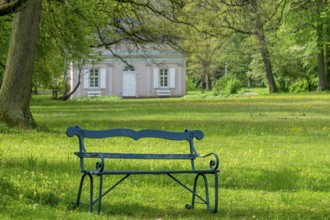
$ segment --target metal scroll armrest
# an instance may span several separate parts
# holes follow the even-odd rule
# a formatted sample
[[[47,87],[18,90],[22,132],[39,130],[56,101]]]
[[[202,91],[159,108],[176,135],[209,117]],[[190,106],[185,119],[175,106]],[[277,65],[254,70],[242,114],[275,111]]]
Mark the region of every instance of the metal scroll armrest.
[[[96,167],[95,171],[91,171],[92,173],[90,174],[98,174],[102,172],[103,172],[104,168],[104,156],[103,154],[99,154],[99,159],[100,157],[101,161],[96,162]]]
[[[215,153],[211,153],[204,155],[200,155],[199,157],[205,158],[211,156],[215,157],[213,158],[215,159],[210,160],[210,164],[209,162],[210,168],[212,170],[217,170],[219,166],[220,161],[219,156]]]

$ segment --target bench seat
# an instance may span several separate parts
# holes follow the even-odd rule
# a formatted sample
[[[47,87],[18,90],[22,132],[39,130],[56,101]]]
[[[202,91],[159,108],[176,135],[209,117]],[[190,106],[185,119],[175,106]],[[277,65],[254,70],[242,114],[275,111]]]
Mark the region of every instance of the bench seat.
[[[161,174],[213,174],[218,172],[220,171],[204,170],[166,170],[160,171],[162,170],[150,171],[145,170],[147,171],[142,170],[140,171],[122,170],[108,170],[100,172],[98,172],[94,170],[85,170],[84,173],[95,174],[99,175],[110,174],[118,175],[129,174],[156,174],[154,175]]]
[[[101,91],[100,90],[97,90],[93,91],[88,91],[87,94],[88,97],[100,97],[101,95]]]
[[[163,96],[171,96],[171,91],[169,90],[157,90],[157,95],[158,97]]]

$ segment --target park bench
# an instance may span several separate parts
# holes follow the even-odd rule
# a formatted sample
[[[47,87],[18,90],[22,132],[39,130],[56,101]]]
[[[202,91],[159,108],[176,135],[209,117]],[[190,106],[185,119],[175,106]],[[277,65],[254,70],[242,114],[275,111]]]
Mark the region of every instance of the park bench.
[[[158,97],[165,96],[171,96],[171,91],[169,90],[157,90],[157,95]]]
[[[88,97],[97,97],[101,96],[101,91],[88,91],[87,93]]]
[[[74,152],[80,159],[80,166],[82,174],[78,191],[77,201],[73,203],[78,206],[81,202],[80,201],[84,180],[87,175],[90,181],[89,204],[89,211],[92,212],[94,204],[98,203],[98,214],[100,211],[102,198],[120,184],[124,180],[131,175],[143,175],[152,174],[159,175],[163,174],[168,176],[177,183],[192,194],[192,199],[191,204],[186,205],[186,208],[194,208],[196,198],[199,199],[199,203],[205,204],[208,211],[211,211],[209,195],[209,189],[207,175],[209,174],[214,176],[214,212],[218,211],[218,189],[219,157],[214,153],[210,153],[203,156],[199,155],[196,150],[193,142],[194,138],[199,140],[203,138],[204,134],[199,130],[187,130],[183,132],[172,132],[160,130],[144,130],[136,131],[129,129],[93,130],[86,130],[77,126],[68,128],[66,134],[70,137],[77,136],[79,140],[79,152]],[[184,149],[177,147],[177,153],[173,154],[143,153],[135,153],[140,149],[135,149],[133,153],[121,153],[111,152],[110,145],[108,152],[88,152],[84,139],[88,139],[92,142],[96,141],[95,139],[109,138],[111,137],[128,137],[136,140],[150,138],[157,138],[163,142],[163,138],[169,141],[182,141],[177,143],[185,143],[188,141],[186,154],[181,153]],[[163,160],[169,163],[174,163],[170,161],[186,161],[188,168],[182,168],[168,169],[168,167],[155,170],[153,169],[124,169],[118,170],[108,166],[110,159],[115,160],[135,160],[140,162],[153,160],[158,162]],[[103,175],[115,175],[120,177],[118,182],[105,190],[103,188]],[[178,174],[182,178],[182,174],[187,174],[194,175],[194,180],[192,188],[188,186],[177,178]],[[99,176],[99,190],[97,199],[93,199],[93,176]],[[200,176],[204,182],[204,188],[201,192],[205,192],[205,196],[197,195],[197,183]],[[85,169],[87,159],[94,159],[96,163],[96,167],[91,169]],[[196,162],[198,157],[203,162],[208,161],[204,169],[196,169]],[[153,144],[155,140],[150,140]],[[211,157],[210,161],[206,158]]]

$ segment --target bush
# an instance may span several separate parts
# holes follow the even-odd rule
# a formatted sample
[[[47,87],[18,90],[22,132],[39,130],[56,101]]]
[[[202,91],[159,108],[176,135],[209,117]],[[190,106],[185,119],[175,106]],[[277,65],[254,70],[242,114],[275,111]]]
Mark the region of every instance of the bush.
[[[308,80],[295,81],[297,82],[292,83],[289,87],[289,92],[301,92],[312,91],[317,89],[318,83],[317,78],[313,78],[312,80],[311,78],[309,85],[307,81]]]
[[[195,91],[196,89],[196,84],[192,78],[187,76],[186,81],[186,91]]]
[[[235,94],[243,87],[242,82],[235,77],[233,76],[225,76],[220,79],[213,82],[213,91],[215,95],[222,94]]]

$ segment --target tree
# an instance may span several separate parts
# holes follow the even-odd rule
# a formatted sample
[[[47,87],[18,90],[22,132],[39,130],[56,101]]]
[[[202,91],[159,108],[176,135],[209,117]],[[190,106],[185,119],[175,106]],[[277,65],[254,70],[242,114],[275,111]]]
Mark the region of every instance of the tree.
[[[135,1],[117,1],[110,0],[106,1],[66,1],[66,5],[59,2],[47,2],[44,6],[44,11],[48,16],[43,19],[42,30],[47,34],[41,34],[42,47],[54,42],[47,51],[52,56],[59,53],[65,60],[66,65],[63,65],[63,77],[58,78],[61,80],[66,80],[65,66],[69,65],[68,61],[72,63],[79,68],[86,62],[95,61],[99,59],[98,52],[100,48],[104,48],[108,50],[115,56],[124,61],[122,57],[113,50],[113,45],[117,45],[123,42],[131,42],[131,50],[136,50],[145,51],[147,56],[148,48],[144,47],[144,43],[156,42],[162,45],[165,41],[173,47],[177,45],[174,38],[173,23],[174,22],[171,10],[177,7],[172,1],[155,2]],[[65,100],[69,98],[78,85],[75,85],[71,92],[65,91],[58,99]],[[62,84],[67,85],[67,81]]]
[[[234,34],[225,42],[221,48],[222,55],[220,59],[222,63],[226,63],[226,68],[225,72],[234,76],[242,81],[246,86],[267,85],[267,80],[264,84],[264,81],[259,79],[261,77],[255,77],[254,78],[255,74],[249,74],[251,71],[251,64],[254,60],[259,62],[261,67],[260,69],[262,79],[265,79],[265,73],[263,63],[261,59],[257,41],[254,36],[248,35]]]
[[[317,57],[318,63],[318,80],[319,78],[318,86],[318,90],[325,90],[329,89],[329,87],[326,74],[327,74],[327,69],[326,65],[327,65],[329,61],[326,61],[327,55],[326,57],[327,51],[328,49],[329,51],[329,46],[327,49],[326,44],[327,36],[330,34],[329,29],[330,28],[329,23],[324,22],[324,18],[322,16],[326,7],[327,1],[328,0],[316,0],[316,9],[317,19],[316,23],[317,41],[318,53]]]
[[[259,47],[259,54],[260,52],[264,64],[265,74],[269,87],[269,93],[277,92],[277,89],[273,73],[269,49],[269,43],[267,39],[267,32],[275,30],[279,26],[286,3],[286,0],[273,1],[271,2],[263,0],[250,0],[246,1],[238,0],[224,0],[216,1],[210,0],[208,1],[195,3],[209,14],[214,14],[210,20],[210,15],[207,16],[208,19],[203,21],[206,24],[212,27],[211,34],[220,38],[224,35],[222,32],[226,31],[225,35],[240,34],[253,36],[257,39]]]
[[[181,0],[169,0],[160,2],[156,1],[124,0],[119,1],[113,0],[86,1],[80,0],[67,0],[65,1],[46,1],[44,5],[48,5],[49,10],[42,21],[51,20],[42,24],[41,41],[49,46],[50,50],[45,50],[48,57],[56,54],[57,58],[60,53],[65,61],[81,61],[88,58],[92,50],[102,46],[111,50],[110,46],[121,41],[129,41],[138,46],[142,42],[167,42],[172,45],[176,45],[176,38],[171,37],[172,30],[168,24],[178,22],[175,15],[185,2]],[[13,22],[8,53],[2,85],[0,91],[0,121],[11,126],[28,127],[35,127],[36,125],[30,110],[33,68],[34,66],[42,7],[41,0],[11,0],[9,1],[0,1],[0,16],[7,15],[13,13]],[[45,44],[39,44],[39,53],[41,48]],[[44,72],[39,69],[39,74]],[[66,65],[64,64],[63,71]]]
[[[12,126],[29,127],[34,127],[36,124],[32,116],[30,109],[30,103],[32,80],[37,39],[39,32],[39,27],[41,16],[41,0],[28,0],[25,4],[22,10],[14,14],[12,30],[9,47],[9,49],[3,81],[0,92],[0,121]]]
[[[286,30],[284,38],[291,38],[291,47],[305,47],[304,53],[310,55],[302,57],[302,63],[307,64],[308,71],[317,73],[318,81],[318,90],[325,90],[329,89],[329,83],[328,76],[329,78],[330,49],[328,44],[330,32],[330,17],[327,10],[330,6],[329,2],[326,0],[310,0],[306,1],[298,0],[293,0],[290,5],[290,12],[286,18],[286,23],[284,29]],[[310,62],[312,56],[314,61]]]
[[[186,42],[187,51],[189,48],[189,56],[188,63],[189,61],[188,70],[189,74],[190,74],[202,82],[200,84],[202,90],[204,89],[209,90],[211,89],[212,79],[214,79],[216,71],[219,69],[220,65],[219,57],[221,52],[220,49],[220,44],[218,39],[213,37],[201,34],[203,36],[198,36],[194,41],[191,36]]]
[[[265,72],[265,76],[267,80],[269,88],[269,92],[272,93],[277,92],[277,87],[275,81],[271,63],[268,41],[265,32],[276,29],[279,25],[281,20],[286,1],[284,0],[279,1],[275,1],[271,4],[267,1],[248,0],[250,1],[233,1],[236,3],[229,3],[226,1],[221,1],[227,6],[227,10],[224,12],[223,27],[228,28],[238,33],[250,35],[254,35],[257,39],[259,44],[259,50],[264,64]],[[276,16],[280,10],[280,16]]]
[[[92,53],[92,49],[98,45],[96,37],[96,23],[105,24],[105,7],[101,2],[91,1],[73,1],[67,0],[65,3],[57,1],[50,1],[44,2],[43,7],[44,17],[41,24],[41,32],[38,44],[38,56],[36,62],[36,73],[34,79],[38,77],[35,82],[43,81],[47,89],[52,89],[54,94],[53,99],[66,100],[71,96],[67,71],[72,62],[78,65],[87,60],[93,60],[97,59],[97,55]],[[61,92],[61,95],[57,96],[58,92]]]
[[[317,53],[316,32],[309,24],[310,14],[308,13],[296,10],[294,6],[291,6],[291,10],[286,17],[285,21],[277,31],[276,34],[272,35],[274,44],[271,52],[273,57],[274,71],[282,91],[290,91],[292,85],[302,84],[307,85],[305,89],[310,91],[315,89],[315,80],[317,83]]]

